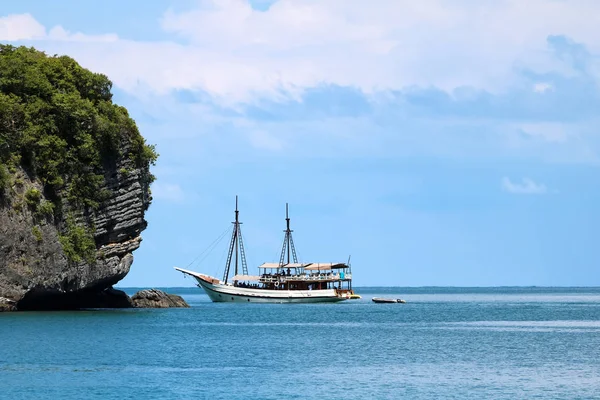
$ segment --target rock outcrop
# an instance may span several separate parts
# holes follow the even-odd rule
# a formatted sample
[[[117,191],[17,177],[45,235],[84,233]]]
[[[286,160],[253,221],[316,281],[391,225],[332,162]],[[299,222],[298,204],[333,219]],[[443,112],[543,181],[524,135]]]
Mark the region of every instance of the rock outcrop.
[[[42,310],[132,306],[126,293],[119,294],[111,288],[128,274],[133,261],[133,252],[141,246],[141,233],[147,226],[144,215],[151,202],[149,187],[153,179],[149,169],[156,156],[152,147],[147,145],[124,108],[112,103],[111,84],[106,77],[86,71],[68,57],[48,57],[36,50],[0,45],[0,100],[0,300],[0,310]],[[35,107],[43,107],[44,113],[37,112]]]
[[[147,170],[132,170],[126,178],[113,171],[108,172],[105,187],[111,194],[108,200],[95,211],[86,215],[80,214],[77,220],[84,221],[87,226],[95,226],[94,241],[97,248],[95,260],[90,264],[86,261],[74,262],[68,260],[59,241],[60,229],[64,222],[36,221],[32,212],[25,208],[18,213],[11,207],[0,207],[0,295],[16,301],[18,309],[51,309],[78,308],[76,300],[87,296],[91,292],[100,292],[111,287],[127,275],[133,262],[133,251],[139,248],[142,240],[140,234],[147,225],[143,215],[150,201],[148,174]],[[31,187],[35,182],[25,182],[24,187]]]
[[[79,214],[77,220],[86,225],[95,227],[94,240],[97,249],[95,259],[91,264],[85,261],[75,262],[68,260],[59,241],[60,228],[65,225],[65,221],[36,220],[34,213],[25,207],[17,213],[13,207],[0,205],[0,295],[16,301],[18,310],[80,308],[77,302],[81,299],[90,297],[90,293],[101,292],[111,287],[126,276],[133,262],[133,253],[141,244],[141,233],[147,225],[143,215],[151,200],[149,193],[149,169],[132,169],[129,160],[121,160],[105,174],[106,188],[111,195],[97,210]],[[16,194],[35,186],[35,181],[29,181],[22,171],[18,175],[23,183],[21,188],[16,188]],[[126,177],[116,171],[125,168],[131,168]],[[80,306],[87,308],[90,304],[85,303]]]
[[[146,290],[142,290],[136,293],[131,299],[134,307],[139,308],[169,308],[173,307],[177,308],[189,308],[189,306],[181,296],[166,293],[156,289],[150,289]]]

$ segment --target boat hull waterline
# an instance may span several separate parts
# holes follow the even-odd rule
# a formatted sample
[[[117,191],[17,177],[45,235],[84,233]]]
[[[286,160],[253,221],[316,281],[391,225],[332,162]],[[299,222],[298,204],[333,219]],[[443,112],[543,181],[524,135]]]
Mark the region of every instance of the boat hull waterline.
[[[229,284],[215,283],[213,278],[187,270],[176,268],[177,270],[193,277],[198,282],[198,286],[203,288],[209,297],[213,302],[260,303],[309,303],[338,302],[350,299],[350,295],[338,295],[336,289],[306,290],[273,290],[250,288],[246,288],[235,286]]]

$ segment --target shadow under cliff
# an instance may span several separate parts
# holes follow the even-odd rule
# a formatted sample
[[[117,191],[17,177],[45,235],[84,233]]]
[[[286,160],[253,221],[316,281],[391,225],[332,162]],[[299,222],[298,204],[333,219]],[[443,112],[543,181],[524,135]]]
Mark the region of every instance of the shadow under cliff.
[[[133,304],[130,298],[124,291],[109,288],[101,291],[85,290],[68,293],[43,289],[29,291],[16,305],[17,311],[39,311],[62,310],[72,310],[94,308],[132,308]]]

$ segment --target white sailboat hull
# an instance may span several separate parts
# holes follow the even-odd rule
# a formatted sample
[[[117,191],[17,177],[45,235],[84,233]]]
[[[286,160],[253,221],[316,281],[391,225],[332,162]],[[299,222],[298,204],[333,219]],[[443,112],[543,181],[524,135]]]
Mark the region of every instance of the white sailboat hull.
[[[349,299],[349,295],[339,295],[335,289],[308,290],[272,290],[256,288],[246,288],[235,286],[228,284],[216,283],[208,276],[177,268],[176,269],[195,278],[198,283],[198,286],[202,287],[213,302],[261,303],[308,303],[337,302]]]
[[[335,289],[311,290],[272,290],[249,288],[243,288],[230,285],[216,284],[208,283],[200,278],[196,278],[200,287],[202,287],[213,302],[248,302],[257,303],[306,303],[329,302],[338,302],[348,299],[337,295]]]

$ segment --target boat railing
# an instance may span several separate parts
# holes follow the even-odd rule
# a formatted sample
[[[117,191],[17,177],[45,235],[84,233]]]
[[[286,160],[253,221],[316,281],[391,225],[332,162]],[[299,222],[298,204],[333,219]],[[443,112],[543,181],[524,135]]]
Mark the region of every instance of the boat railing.
[[[312,281],[310,282],[319,281],[346,280],[352,280],[352,274],[343,274],[343,278],[341,274],[317,274],[285,275],[271,275],[267,274],[260,277],[260,282],[267,283],[285,282],[290,281],[290,282],[299,281]]]

